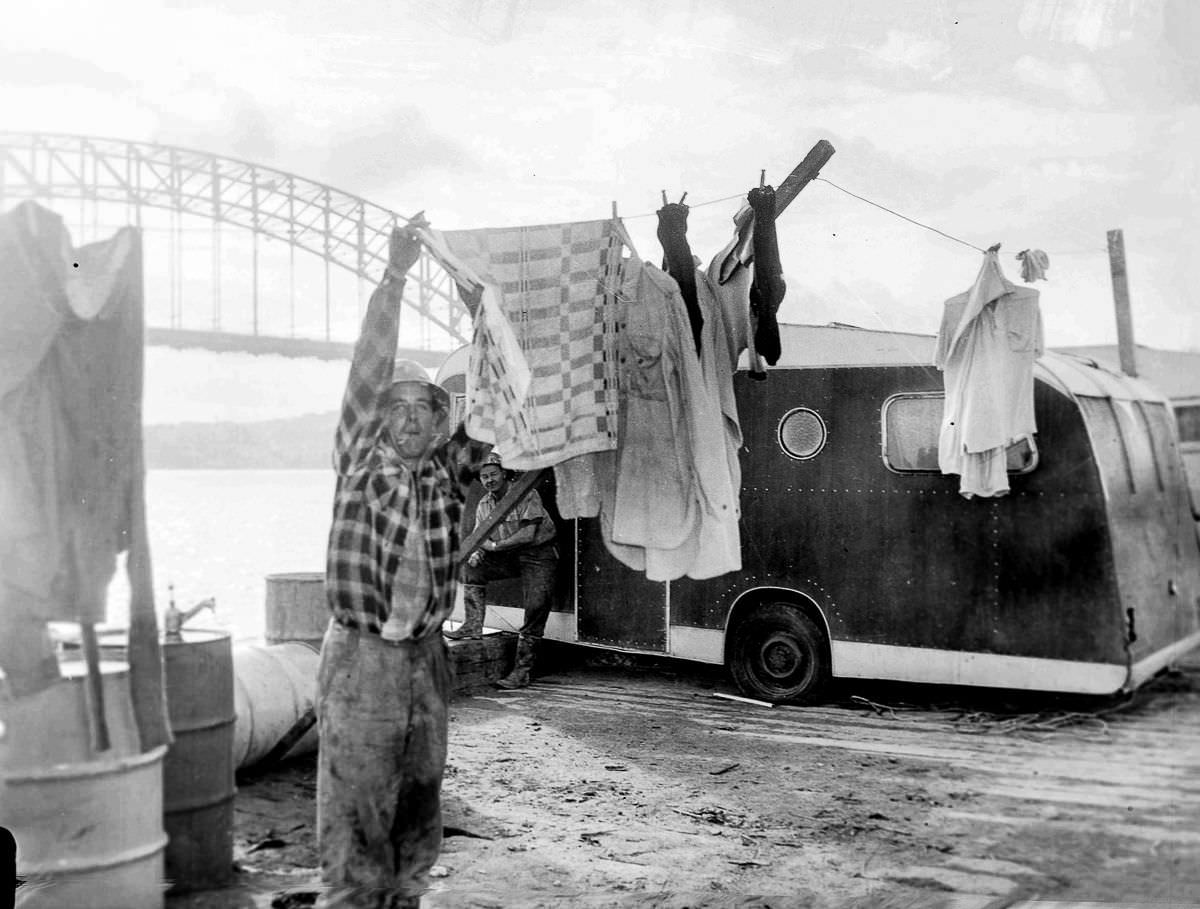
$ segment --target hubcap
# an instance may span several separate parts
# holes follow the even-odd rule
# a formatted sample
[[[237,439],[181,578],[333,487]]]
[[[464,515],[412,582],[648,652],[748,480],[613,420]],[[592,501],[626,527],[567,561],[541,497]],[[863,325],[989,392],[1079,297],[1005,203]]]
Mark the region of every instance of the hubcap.
[[[791,636],[777,632],[768,637],[761,648],[761,663],[764,670],[768,675],[776,679],[783,680],[793,676],[804,664],[804,653]]]

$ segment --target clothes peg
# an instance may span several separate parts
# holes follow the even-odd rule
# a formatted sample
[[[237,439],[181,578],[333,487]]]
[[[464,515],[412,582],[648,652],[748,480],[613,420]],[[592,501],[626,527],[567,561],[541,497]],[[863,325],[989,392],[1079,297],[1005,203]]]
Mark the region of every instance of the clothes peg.
[[[612,219],[617,221],[618,217],[618,208],[617,201],[613,200],[612,203]]]
[[[987,253],[997,253],[1001,247],[1001,243],[997,243],[992,246],[988,248]]]
[[[667,195],[664,188],[661,192],[662,203],[664,206],[668,204],[668,200]]]
[[[686,190],[682,195],[680,199],[678,204],[682,205],[688,194]]]
[[[765,184],[765,169],[760,170],[760,178],[759,189],[764,188]]]

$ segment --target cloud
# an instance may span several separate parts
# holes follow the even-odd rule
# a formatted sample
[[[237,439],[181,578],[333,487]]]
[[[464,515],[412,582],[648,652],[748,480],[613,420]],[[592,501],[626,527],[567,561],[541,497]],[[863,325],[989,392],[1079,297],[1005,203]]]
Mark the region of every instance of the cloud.
[[[95,91],[118,92],[128,91],[133,85],[128,78],[99,66],[92,62],[70,54],[46,49],[34,50],[8,50],[0,54],[0,83],[38,87],[61,86],[84,86]]]
[[[885,43],[870,50],[879,65],[887,67],[901,66],[909,69],[921,71],[930,71],[944,66],[949,46],[941,41],[906,32],[893,30],[889,31]]]
[[[220,85],[204,75],[198,75],[171,97],[171,103],[156,105],[157,120],[153,132],[153,141],[198,148],[216,153],[259,163],[268,163],[276,158],[277,146],[271,114],[245,89]]]
[[[1073,104],[1095,107],[1103,105],[1108,99],[1107,94],[1091,66],[1083,62],[1057,64],[1028,55],[1020,57],[1013,65],[1013,72],[1021,82],[1038,88],[1047,89],[1056,94],[1062,94]]]
[[[370,196],[372,192],[395,182],[400,173],[408,180],[418,174],[449,169],[468,170],[473,167],[473,159],[464,146],[432,130],[422,112],[416,106],[400,106],[380,115],[378,121],[387,125],[374,128],[358,125],[340,131],[330,146],[321,168],[321,177],[331,184],[357,194]]]
[[[1135,3],[1110,0],[1027,0],[1018,19],[1018,28],[1025,38],[1038,38],[1078,45],[1092,51],[1115,46],[1133,39],[1139,25],[1145,25],[1157,3]]]

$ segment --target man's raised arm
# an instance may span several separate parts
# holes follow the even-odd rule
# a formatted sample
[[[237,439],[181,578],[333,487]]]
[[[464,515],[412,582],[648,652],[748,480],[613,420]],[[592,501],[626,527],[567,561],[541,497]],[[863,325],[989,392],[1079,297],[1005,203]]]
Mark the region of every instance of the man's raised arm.
[[[419,257],[422,242],[409,228],[395,228],[389,242],[389,261],[384,278],[371,296],[356,344],[349,376],[344,394],[339,424],[336,433],[333,457],[335,470],[344,475],[354,469],[371,449],[383,416],[376,404],[390,387],[398,340],[399,318],[407,272]]]

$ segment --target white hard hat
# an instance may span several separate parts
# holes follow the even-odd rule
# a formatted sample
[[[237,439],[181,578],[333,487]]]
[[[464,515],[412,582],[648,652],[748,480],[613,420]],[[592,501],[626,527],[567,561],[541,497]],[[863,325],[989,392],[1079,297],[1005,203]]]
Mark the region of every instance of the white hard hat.
[[[396,359],[393,365],[392,388],[399,384],[418,383],[426,385],[432,390],[435,399],[441,408],[448,411],[450,403],[450,397],[446,390],[432,381],[426,369],[414,360],[408,359]]]

